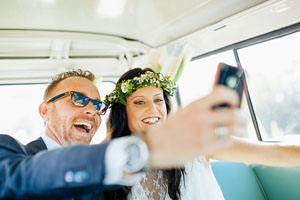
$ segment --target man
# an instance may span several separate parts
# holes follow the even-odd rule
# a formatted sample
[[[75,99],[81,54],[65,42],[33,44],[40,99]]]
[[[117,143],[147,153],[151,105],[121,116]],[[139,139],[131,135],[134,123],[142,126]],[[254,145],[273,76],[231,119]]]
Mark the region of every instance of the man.
[[[180,110],[163,124],[150,129],[140,138],[133,136],[116,139],[108,143],[96,145],[88,145],[101,123],[101,116],[107,109],[100,99],[100,95],[94,83],[94,75],[88,71],[76,70],[59,74],[49,85],[45,91],[43,103],[39,107],[39,112],[45,123],[45,134],[40,138],[26,145],[22,145],[18,141],[7,135],[0,135],[0,199],[101,199],[103,191],[113,189],[120,185],[131,185],[136,183],[144,170],[150,167],[155,168],[168,168],[181,165],[201,154],[206,154],[228,145],[228,141],[225,136],[219,137],[214,134],[217,127],[226,127],[230,133],[237,134],[236,130],[243,126],[245,121],[240,116],[238,111],[234,109],[218,110],[211,110],[214,105],[225,103],[234,107],[238,104],[238,97],[233,91],[221,87],[216,89],[208,96],[192,103],[185,108]]]

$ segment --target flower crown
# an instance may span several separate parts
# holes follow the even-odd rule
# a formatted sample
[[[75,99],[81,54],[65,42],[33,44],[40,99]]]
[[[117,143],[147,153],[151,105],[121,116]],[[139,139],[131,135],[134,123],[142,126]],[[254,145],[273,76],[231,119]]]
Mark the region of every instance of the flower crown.
[[[142,88],[148,86],[155,86],[161,88],[165,91],[166,91],[169,96],[173,96],[173,95],[175,91],[176,87],[170,76],[167,75],[165,76],[160,73],[150,72],[152,71],[147,71],[139,76],[132,79],[126,80],[121,81],[121,83],[117,84],[115,89],[108,95],[106,95],[104,102],[107,106],[111,107],[113,105],[112,104],[120,102],[124,105],[126,105],[126,97],[130,96],[133,92],[140,88]]]

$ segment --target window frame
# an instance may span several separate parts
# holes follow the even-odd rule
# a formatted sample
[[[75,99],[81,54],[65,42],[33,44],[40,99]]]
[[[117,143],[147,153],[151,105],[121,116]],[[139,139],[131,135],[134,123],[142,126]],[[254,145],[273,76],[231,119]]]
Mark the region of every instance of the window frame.
[[[239,57],[238,50],[244,48],[265,42],[283,37],[297,32],[300,32],[300,22],[297,23],[277,30],[264,34],[233,44],[201,55],[197,55],[190,60],[193,61],[214,55],[220,53],[227,51],[232,51],[234,55],[235,61],[237,65],[242,67],[242,64]],[[248,90],[247,84],[247,80],[245,80],[245,83],[246,87],[244,88],[244,92],[246,99],[251,118],[256,134],[257,140],[261,141],[272,142],[277,142],[279,141],[275,141],[263,140],[262,137],[259,127],[258,122],[253,105],[251,100],[251,96]],[[177,88],[176,94],[176,98],[178,105],[178,107],[182,106],[180,96],[179,90]]]

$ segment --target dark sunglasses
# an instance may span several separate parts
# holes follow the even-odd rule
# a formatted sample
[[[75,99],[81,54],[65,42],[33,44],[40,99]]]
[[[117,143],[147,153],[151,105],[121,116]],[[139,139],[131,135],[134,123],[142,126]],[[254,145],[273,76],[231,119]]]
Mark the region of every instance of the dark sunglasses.
[[[68,91],[68,92],[63,93],[56,96],[52,98],[48,101],[46,102],[48,103],[57,101],[65,97],[69,96],[71,97],[71,101],[75,106],[84,107],[91,101],[93,105],[96,110],[97,114],[102,115],[104,115],[105,114],[108,107],[102,101],[98,101],[85,96],[84,95],[77,92],[72,91]]]

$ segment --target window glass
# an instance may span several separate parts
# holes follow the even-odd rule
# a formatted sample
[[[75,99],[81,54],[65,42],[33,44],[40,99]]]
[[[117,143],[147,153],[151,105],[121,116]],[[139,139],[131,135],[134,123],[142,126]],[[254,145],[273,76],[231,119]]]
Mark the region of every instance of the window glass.
[[[249,90],[263,140],[282,140],[295,139],[299,140],[300,128],[300,58],[299,54],[300,50],[300,32],[298,32],[293,34],[241,49],[238,52],[242,65],[247,71],[247,79]]]
[[[180,78],[178,83],[181,101],[183,106],[184,106],[198,98],[202,97],[208,94],[212,89],[216,71],[217,70],[217,66],[219,62],[223,62],[232,65],[236,65],[235,62],[234,55],[232,51],[228,51],[221,53],[210,56],[204,58],[191,61],[186,67],[183,72]]]
[[[46,84],[37,84],[35,85],[4,85],[0,86],[1,97],[0,100],[0,122],[1,120],[0,133],[3,134],[7,134],[12,136],[18,139],[25,144],[35,139],[41,135],[44,130],[44,126],[43,121],[39,114],[38,109],[40,103],[42,102],[44,91],[46,88]],[[102,116],[102,122],[100,128],[94,137],[91,143],[99,143],[105,138],[106,134],[106,120],[109,113],[109,109],[105,116]],[[100,91],[102,101],[107,93],[111,92],[114,88],[115,84],[110,82],[101,82],[97,85]]]
[[[233,51],[227,51],[221,53],[210,56],[192,61],[184,70],[180,79],[178,83],[179,87],[180,96],[182,105],[184,106],[191,102],[208,94],[212,90],[218,63],[222,62],[226,63],[230,65],[236,66],[236,62],[234,56]],[[242,103],[241,105],[243,110],[245,114],[248,118],[248,126],[243,136],[249,138],[257,140],[256,134],[254,129],[248,108],[247,103],[245,99],[245,95],[243,95]]]
[[[0,102],[1,107],[0,118],[1,123],[0,130],[0,134],[7,134],[19,139],[22,143],[26,143],[40,136],[43,131],[43,121],[39,114],[38,109],[39,104],[42,102],[43,97],[43,93],[47,85],[7,85],[5,86],[0,86],[1,95]]]

